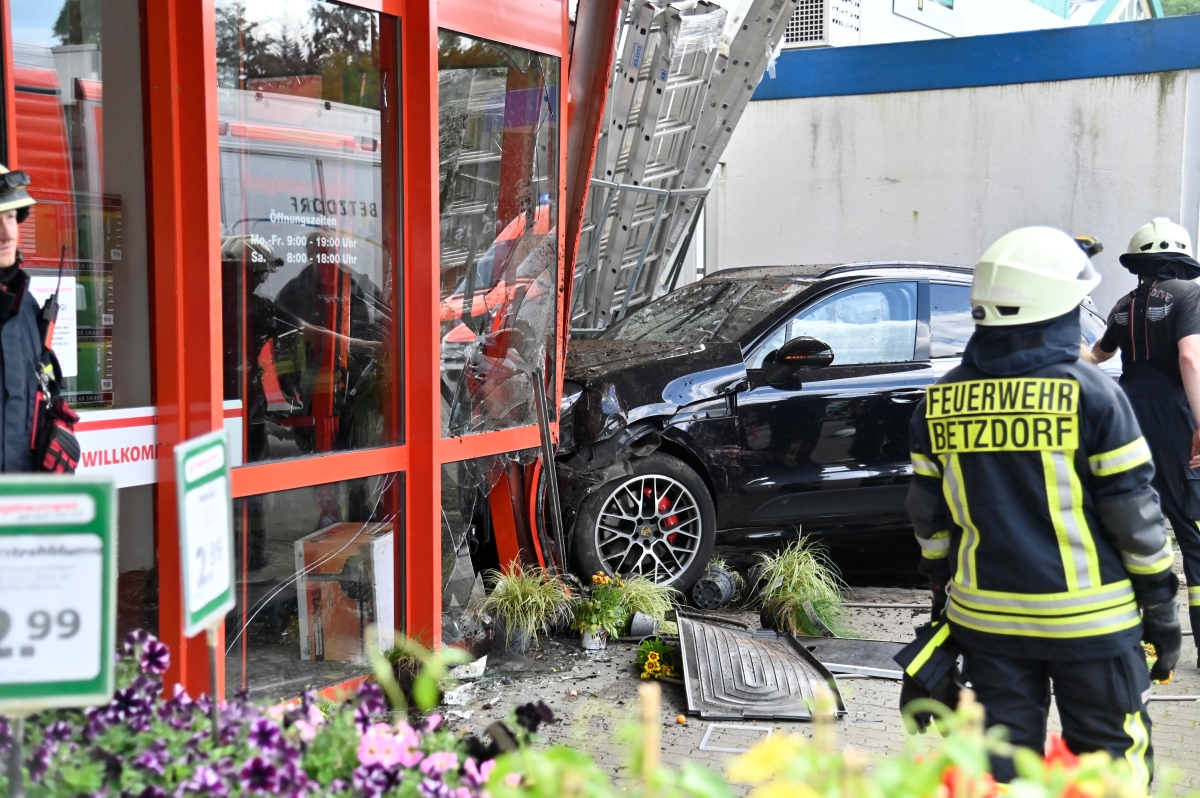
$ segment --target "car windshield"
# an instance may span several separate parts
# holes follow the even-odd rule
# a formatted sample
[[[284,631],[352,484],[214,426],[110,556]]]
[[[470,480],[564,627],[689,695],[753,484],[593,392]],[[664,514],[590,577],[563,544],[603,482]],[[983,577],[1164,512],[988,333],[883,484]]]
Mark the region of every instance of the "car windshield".
[[[812,281],[765,279],[755,281],[717,280],[695,283],[673,292],[635,311],[599,337],[609,340],[684,343],[703,343],[711,341],[738,342],[743,335],[810,285]]]

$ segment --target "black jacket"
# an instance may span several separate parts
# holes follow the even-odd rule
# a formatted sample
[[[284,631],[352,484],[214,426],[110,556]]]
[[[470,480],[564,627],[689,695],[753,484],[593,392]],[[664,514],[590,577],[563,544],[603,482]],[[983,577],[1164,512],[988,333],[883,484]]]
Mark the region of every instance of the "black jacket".
[[[915,410],[910,433],[914,474],[907,505],[924,555],[922,570],[950,593],[946,613],[954,636],[970,648],[999,655],[1060,660],[1104,658],[1141,635],[1138,603],[1158,603],[1171,595],[1167,580],[1173,557],[1156,494],[1150,486],[1153,470],[1150,453],[1128,402],[1116,385],[1095,367],[1078,361],[1080,335],[1077,311],[1050,322],[1006,328],[977,328],[960,365],[934,385]]]
[[[38,383],[37,377],[42,349],[38,328],[39,306],[28,290],[29,278],[22,269],[0,289],[0,414],[0,473],[30,472],[34,471],[31,447]]]

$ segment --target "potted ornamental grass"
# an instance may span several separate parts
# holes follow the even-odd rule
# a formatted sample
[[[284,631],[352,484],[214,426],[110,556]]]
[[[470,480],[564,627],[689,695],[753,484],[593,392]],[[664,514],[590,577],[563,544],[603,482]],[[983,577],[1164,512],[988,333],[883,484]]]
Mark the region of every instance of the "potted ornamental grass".
[[[481,611],[494,617],[494,638],[509,652],[521,655],[526,653],[539,634],[547,634],[551,628],[566,618],[571,611],[572,597],[568,586],[555,570],[537,566],[525,565],[515,559],[502,569],[492,569],[485,574],[485,581],[491,584],[491,589],[480,605]]]

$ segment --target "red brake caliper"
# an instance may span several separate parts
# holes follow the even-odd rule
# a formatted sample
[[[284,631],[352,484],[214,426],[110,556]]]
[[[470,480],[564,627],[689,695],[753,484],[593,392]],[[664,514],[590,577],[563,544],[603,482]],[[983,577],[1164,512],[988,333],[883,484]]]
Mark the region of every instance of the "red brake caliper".
[[[677,514],[671,514],[661,521],[661,526],[665,529],[673,528],[679,524],[679,519]],[[657,508],[658,512],[665,512],[670,508],[671,503],[668,497],[664,496],[658,503]],[[667,539],[669,543],[674,544],[677,537],[677,533],[673,532],[667,535]]]

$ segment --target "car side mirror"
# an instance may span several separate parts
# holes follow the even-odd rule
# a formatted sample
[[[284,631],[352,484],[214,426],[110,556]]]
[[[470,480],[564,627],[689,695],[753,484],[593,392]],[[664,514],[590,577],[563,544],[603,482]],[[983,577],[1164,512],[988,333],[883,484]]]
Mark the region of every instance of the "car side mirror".
[[[798,373],[803,370],[826,367],[834,362],[834,354],[828,344],[816,338],[801,336],[788,341],[778,350],[766,356],[763,366],[765,382],[774,387],[794,387]]]

